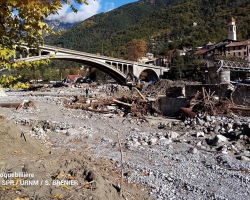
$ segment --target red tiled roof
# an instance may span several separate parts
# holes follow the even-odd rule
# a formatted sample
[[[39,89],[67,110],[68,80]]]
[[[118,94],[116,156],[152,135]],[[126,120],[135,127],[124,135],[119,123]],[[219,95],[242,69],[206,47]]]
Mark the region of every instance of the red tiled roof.
[[[250,40],[246,40],[246,41],[237,42],[233,42],[225,46],[228,47],[241,46],[245,45],[249,45],[250,44]]]
[[[83,76],[81,75],[68,75],[67,79],[68,77],[70,80],[74,80],[76,78],[83,78]]]
[[[195,55],[200,55],[206,53],[208,51],[205,49],[201,49],[197,51],[196,50]]]

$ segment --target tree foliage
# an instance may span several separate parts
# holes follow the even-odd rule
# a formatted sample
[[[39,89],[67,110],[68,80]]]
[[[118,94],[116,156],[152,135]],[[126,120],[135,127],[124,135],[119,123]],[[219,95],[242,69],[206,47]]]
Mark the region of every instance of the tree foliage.
[[[133,39],[133,40],[129,42],[126,46],[126,59],[134,61],[138,61],[139,58],[145,56],[145,55],[147,51],[147,46],[145,40],[141,39]]]
[[[39,50],[39,46],[43,43],[43,33],[53,33],[53,31],[49,28],[48,24],[43,21],[51,14],[58,14],[58,10],[62,8],[62,2],[70,4],[70,1],[66,0],[22,0],[2,0],[0,3],[0,69],[22,69],[26,67],[36,67],[45,65],[49,61],[44,61],[29,63],[21,61],[19,62],[14,62],[15,49],[20,49],[25,42],[26,46],[26,54],[29,54],[29,48],[35,49]],[[0,79],[0,85],[5,87],[10,86],[21,86],[16,84],[17,77],[11,76],[7,77],[4,73]],[[86,0],[75,0],[75,2],[80,3],[87,3]],[[77,11],[71,4],[71,8],[74,12],[78,12]]]
[[[185,71],[184,59],[182,55],[181,57],[178,51],[176,51],[174,56],[173,58],[173,62],[172,66],[170,70],[172,78],[175,79],[182,79],[180,78],[184,77],[184,69]]]

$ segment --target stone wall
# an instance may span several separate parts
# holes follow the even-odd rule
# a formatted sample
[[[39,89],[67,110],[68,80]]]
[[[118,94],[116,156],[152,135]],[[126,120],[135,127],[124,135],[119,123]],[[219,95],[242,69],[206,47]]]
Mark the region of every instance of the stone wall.
[[[237,105],[248,106],[249,108],[250,104],[250,85],[237,85],[233,93],[232,92],[232,96],[233,102]]]
[[[179,112],[181,107],[185,107],[187,106],[187,102],[186,98],[171,98],[166,97],[162,98],[159,98],[159,100],[160,108],[164,116],[171,116],[178,112],[178,110]]]

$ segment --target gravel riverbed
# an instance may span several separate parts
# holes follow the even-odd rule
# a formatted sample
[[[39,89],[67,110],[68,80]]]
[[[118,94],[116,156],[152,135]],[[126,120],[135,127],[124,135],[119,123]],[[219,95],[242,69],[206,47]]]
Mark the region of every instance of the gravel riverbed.
[[[45,145],[52,144],[54,148],[65,148],[69,151],[79,148],[94,159],[100,157],[112,161],[118,170],[123,170],[125,181],[138,184],[151,195],[153,199],[231,199],[250,199],[250,164],[249,119],[235,116],[229,117],[200,116],[194,119],[174,120],[163,117],[150,117],[140,120],[128,117],[124,118],[114,114],[100,114],[78,109],[65,109],[63,101],[68,98],[80,90],[76,88],[68,92],[53,91],[44,93],[38,92],[17,92],[6,92],[7,96],[1,97],[1,102],[21,102],[26,99],[34,102],[34,106],[27,109],[20,109],[0,107],[0,114],[17,123],[23,125],[23,131],[43,141]],[[120,138],[122,149],[123,165],[121,161],[121,155],[118,137]]]

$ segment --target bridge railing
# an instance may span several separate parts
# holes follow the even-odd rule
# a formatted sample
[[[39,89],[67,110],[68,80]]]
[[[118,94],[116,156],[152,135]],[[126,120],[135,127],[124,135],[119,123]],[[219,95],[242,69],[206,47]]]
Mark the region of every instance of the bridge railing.
[[[220,60],[213,63],[218,66],[218,69],[217,71],[218,73],[221,69],[226,68],[231,70],[240,71],[249,71],[250,69],[250,63],[248,62],[240,62],[234,61],[224,60]]]

